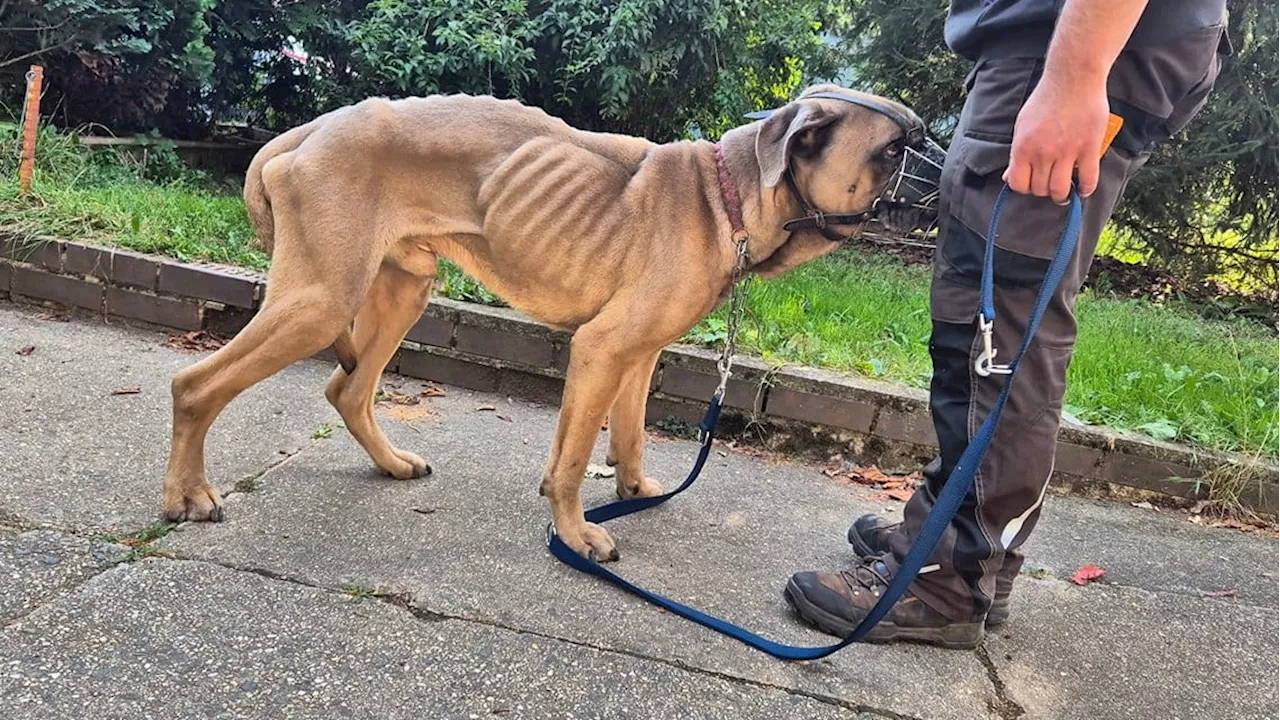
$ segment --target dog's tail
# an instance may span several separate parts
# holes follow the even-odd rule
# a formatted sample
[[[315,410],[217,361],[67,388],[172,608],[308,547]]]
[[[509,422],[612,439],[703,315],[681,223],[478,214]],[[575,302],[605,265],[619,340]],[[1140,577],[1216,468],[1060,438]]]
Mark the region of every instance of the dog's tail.
[[[263,146],[255,155],[246,173],[244,189],[244,198],[250,222],[255,231],[259,244],[270,256],[274,245],[274,221],[270,199],[263,177],[263,171],[268,162],[284,154],[294,150],[316,130],[317,122],[313,122],[300,126],[278,136]]]

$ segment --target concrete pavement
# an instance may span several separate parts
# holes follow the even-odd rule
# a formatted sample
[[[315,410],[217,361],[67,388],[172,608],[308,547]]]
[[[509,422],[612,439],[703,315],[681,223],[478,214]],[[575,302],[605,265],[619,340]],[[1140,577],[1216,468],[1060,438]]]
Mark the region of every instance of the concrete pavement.
[[[394,442],[429,459],[434,476],[402,483],[379,477],[322,396],[328,364],[303,362],[245,394],[215,424],[208,443],[210,476],[228,495],[228,521],[218,525],[184,525],[147,547],[150,558],[117,542],[153,523],[167,446],[169,377],[198,356],[160,346],[163,335],[80,317],[66,323],[42,319],[40,311],[0,304],[0,508],[0,716],[19,718],[233,717],[794,718],[1264,718],[1277,716],[1277,544],[1273,538],[1193,525],[1180,515],[1071,498],[1052,498],[1027,549],[1034,574],[1019,579],[1011,622],[972,654],[917,646],[855,646],[823,661],[795,665],[774,661],[557,564],[542,545],[547,512],[536,494],[556,409],[455,389],[415,406],[380,406],[381,422]],[[724,451],[714,456],[698,486],[664,508],[609,524],[623,557],[615,568],[644,584],[785,641],[816,645],[829,640],[797,623],[781,598],[782,583],[795,570],[838,567],[852,558],[842,535],[853,517],[868,511],[900,512],[900,505],[825,477],[813,466]],[[650,474],[672,484],[684,475],[695,451],[692,442],[655,438],[647,446]],[[1105,580],[1081,589],[1062,580],[1088,561],[1107,568]],[[593,479],[584,486],[589,506],[611,498],[613,480]],[[388,376],[409,393],[422,383]]]

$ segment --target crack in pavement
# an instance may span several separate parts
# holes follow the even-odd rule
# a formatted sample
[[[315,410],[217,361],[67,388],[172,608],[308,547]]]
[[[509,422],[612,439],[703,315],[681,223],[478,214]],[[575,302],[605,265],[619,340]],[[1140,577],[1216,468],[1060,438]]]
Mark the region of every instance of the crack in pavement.
[[[1025,715],[1025,709],[1008,695],[1008,688],[999,676],[998,671],[985,646],[980,644],[974,651],[976,657],[986,670],[988,678],[994,688],[994,697],[988,700],[988,708],[1003,720],[1017,720]]]
[[[763,690],[778,691],[858,713],[874,715],[892,720],[923,720],[916,716],[899,713],[889,709],[855,703],[837,697],[743,677],[704,668],[681,661],[629,650],[613,648],[581,640],[506,624],[490,619],[434,611],[413,605],[410,593],[376,592],[370,596],[378,601],[404,610],[417,619],[428,622],[457,622],[476,625],[565,644],[580,648],[662,664],[675,669]],[[166,557],[167,561],[206,563],[232,570],[256,575],[270,580],[289,583],[329,593],[351,595],[342,589],[262,568],[240,566],[229,563],[174,554]]]

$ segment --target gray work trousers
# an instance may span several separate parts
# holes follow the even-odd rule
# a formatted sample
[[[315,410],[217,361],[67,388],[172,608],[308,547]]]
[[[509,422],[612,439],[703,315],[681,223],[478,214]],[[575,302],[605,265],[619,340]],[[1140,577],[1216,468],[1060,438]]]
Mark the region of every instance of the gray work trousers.
[[[1084,201],[1083,229],[1077,251],[1047,310],[1036,340],[1024,358],[990,450],[967,497],[923,572],[912,585],[912,592],[930,606],[960,622],[986,615],[999,578],[1009,584],[1022,566],[1020,547],[1034,528],[1052,471],[1067,373],[1076,335],[1074,301],[1085,279],[1101,233],[1132,175],[1145,163],[1153,146],[1179,132],[1205,103],[1227,51],[1224,25],[1196,31],[1157,46],[1126,47],[1108,76],[1111,111],[1125,119],[1124,127],[1102,160],[1098,190]],[[905,508],[905,521],[890,540],[892,565],[904,558],[940,488],[995,401],[1004,377],[980,377],[973,368],[982,346],[976,323],[985,234],[1009,158],[1015,118],[1041,76],[1043,57],[1010,57],[979,59],[969,77],[967,98],[942,172],[939,235],[931,287],[932,332],[929,345],[933,366],[930,407],[940,448],[939,457],[924,470],[926,479]],[[994,345],[1005,363],[1019,346],[1036,294],[1063,229],[1067,210],[1044,198],[1015,195],[1006,203],[999,228],[994,274],[997,320]]]

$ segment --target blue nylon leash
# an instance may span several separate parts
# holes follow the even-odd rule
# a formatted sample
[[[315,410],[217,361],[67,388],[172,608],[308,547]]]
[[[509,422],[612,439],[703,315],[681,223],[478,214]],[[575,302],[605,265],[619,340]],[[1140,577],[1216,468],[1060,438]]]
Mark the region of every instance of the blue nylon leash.
[[[793,646],[772,641],[748,630],[642,588],[592,560],[583,557],[564,543],[548,525],[547,547],[557,559],[578,570],[605,579],[666,610],[728,636],[781,660],[812,660],[825,657],[863,638],[891,610],[928,560],[969,491],[996,432],[1001,414],[1009,396],[1018,364],[1031,345],[1053,294],[1064,276],[1078,242],[1082,221],[1082,202],[1073,189],[1065,227],[1038,294],[1021,345],[1010,363],[999,397],[940,490],[918,536],[880,599],[859,625],[839,643],[816,647]],[[688,489],[696,480],[709,455],[722,404],[722,394],[717,391],[700,426],[701,447],[691,471],[679,487],[658,497],[621,500],[585,512],[587,522],[600,523],[657,506]],[[985,320],[988,328],[995,318],[994,299],[994,250],[999,218],[1011,190],[1006,183],[997,197],[987,234],[981,290],[980,322]]]

